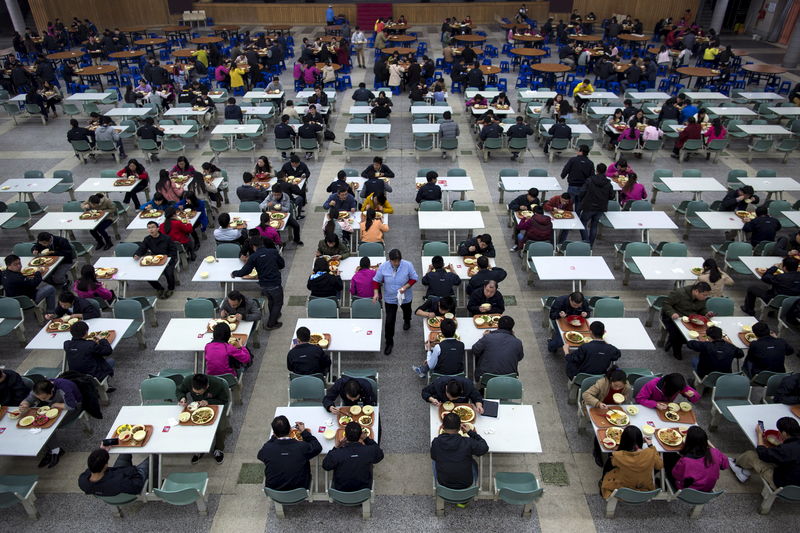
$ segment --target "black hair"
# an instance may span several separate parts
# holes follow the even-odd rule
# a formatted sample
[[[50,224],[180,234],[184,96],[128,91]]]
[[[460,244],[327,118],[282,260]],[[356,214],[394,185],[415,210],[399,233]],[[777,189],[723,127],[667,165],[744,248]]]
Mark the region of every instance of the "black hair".
[[[435,183],[438,178],[438,173],[432,170],[427,172],[426,176],[426,180],[429,182],[433,182]]]
[[[76,299],[76,297],[73,293],[68,291],[63,291],[60,295],[58,299],[59,302],[70,303],[74,303]]]
[[[711,283],[715,283],[721,279],[722,275],[715,259],[710,258],[705,260],[702,266],[703,269],[708,271],[709,275],[709,280]]]
[[[376,212],[374,209],[370,208],[366,211],[365,227],[365,231],[369,231],[370,228],[374,221],[376,216]]]
[[[627,381],[627,376],[625,372],[621,369],[613,365],[605,374],[606,379],[610,382],[623,382]]]
[[[709,292],[711,291],[711,288],[709,284],[705,282],[697,282],[692,286],[692,290],[695,290],[702,293]]]
[[[442,257],[442,256],[437,255],[431,258],[431,264],[434,269],[440,269],[444,267],[444,261]]]
[[[314,262],[313,269],[314,272],[329,272],[329,265],[328,260],[323,257],[317,257]]]
[[[218,217],[218,221],[220,228],[227,228],[230,224],[231,219],[230,215],[226,212],[222,212]]]
[[[448,430],[456,430],[460,429],[461,423],[461,419],[456,413],[450,412],[444,416],[443,421],[443,429]]]
[[[708,441],[708,437],[704,429],[699,426],[690,426],[686,434],[684,443],[680,455],[695,459],[703,458],[705,466],[708,467],[712,465],[713,459]]]
[[[363,256],[365,257],[361,257],[359,264],[360,268],[362,269],[366,269],[371,267],[371,262],[369,257],[367,256]]]
[[[800,425],[796,419],[792,417],[783,417],[778,420],[776,426],[779,431],[787,433],[791,437],[800,437]]]
[[[70,329],[71,334],[73,339],[81,339],[87,335],[89,331],[89,327],[87,323],[81,320],[72,325]]]
[[[36,383],[35,384],[32,391],[35,395],[43,394],[52,395],[55,389],[53,382],[49,380],[44,380]]]
[[[290,424],[286,416],[281,415],[274,418],[271,424],[272,429],[275,436],[279,438],[288,436],[290,432],[291,428]]]
[[[771,331],[769,326],[767,323],[759,321],[755,323],[752,327],[752,332],[759,338],[766,337],[770,335]]]
[[[675,397],[679,393],[686,387],[686,381],[684,376],[679,373],[670,373],[661,378],[658,382],[657,386],[666,398],[670,399]]]
[[[345,427],[344,431],[347,442],[355,442],[359,441],[362,433],[362,429],[361,425],[357,422],[351,420]]]
[[[218,342],[227,343],[231,336],[231,332],[230,327],[227,323],[223,322],[219,322],[214,325],[213,331],[213,337],[211,342]]]
[[[800,263],[797,258],[791,256],[787,256],[782,260],[782,264],[785,270],[790,271],[797,271]]]
[[[77,289],[83,292],[87,292],[95,289],[98,285],[98,283],[94,266],[90,264],[86,264],[81,268],[80,277],[77,283]]]
[[[593,336],[597,337],[602,338],[605,333],[605,327],[602,321],[596,320],[590,324],[590,330]]]
[[[500,317],[498,321],[498,329],[508,331],[512,331],[514,327],[515,323],[514,319],[509,316],[505,315]]]
[[[108,463],[110,457],[107,450],[99,448],[91,452],[87,460],[87,465],[90,472],[96,474],[102,472]]]
[[[450,379],[446,384],[445,388],[446,392],[449,396],[454,398],[458,398],[462,397],[464,393],[464,389],[462,383],[455,379]]]
[[[359,383],[356,379],[351,379],[345,383],[343,389],[344,394],[349,398],[360,398],[362,394],[361,387]]]
[[[625,451],[632,452],[643,447],[644,441],[642,433],[638,426],[630,425],[624,429],[620,438],[620,441],[618,449],[621,451]]]
[[[305,327],[301,327],[297,329],[296,334],[297,339],[302,342],[309,342],[310,338],[310,332],[309,328]]]
[[[723,336],[722,329],[716,326],[708,327],[706,332],[707,336],[713,340],[717,341],[718,340],[722,340]]]
[[[457,326],[454,320],[450,319],[445,319],[441,321],[440,327],[442,335],[446,338],[450,338],[454,337],[456,330]]]
[[[193,375],[191,385],[193,389],[198,390],[205,390],[209,385],[209,379],[207,375],[202,373],[198,373]]]

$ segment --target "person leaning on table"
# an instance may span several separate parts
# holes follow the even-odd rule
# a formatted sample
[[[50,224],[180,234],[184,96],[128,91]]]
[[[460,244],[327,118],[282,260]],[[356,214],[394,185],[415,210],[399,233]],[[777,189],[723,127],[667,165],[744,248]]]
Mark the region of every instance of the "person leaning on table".
[[[739,481],[745,483],[754,471],[774,489],[790,485],[800,485],[800,425],[795,417],[782,417],[777,422],[776,427],[780,433],[781,445],[767,448],[763,430],[757,424],[756,429],[757,446],[755,450],[746,451],[730,461],[731,468]]]
[[[604,475],[599,483],[602,498],[608,499],[616,488],[627,488],[639,491],[649,491],[655,489],[654,480],[654,471],[663,469],[663,460],[654,446],[646,446],[642,433],[638,426],[628,426],[623,430],[620,440],[618,451],[612,452],[604,468]]]
[[[675,324],[674,320],[679,319],[683,316],[688,316],[693,314],[706,315],[706,301],[710,294],[711,288],[707,282],[698,282],[691,286],[678,288],[671,291],[664,302],[662,307],[661,320],[667,331],[668,337],[663,349],[668,352],[671,350],[675,359],[682,360],[681,348],[687,342],[680,326]]]
[[[580,373],[597,375],[605,372],[622,356],[619,349],[603,340],[606,331],[603,322],[596,320],[590,324],[591,341],[580,345],[575,351],[566,353],[566,372],[568,379],[572,380]]]
[[[655,377],[646,383],[636,395],[636,402],[646,407],[663,411],[666,410],[669,403],[673,403],[679,394],[693,403],[699,402],[701,398],[695,389],[687,385],[684,376],[678,373],[673,373],[660,377]]]
[[[783,339],[777,337],[770,329],[769,325],[764,322],[757,322],[752,327],[752,332],[758,338],[751,342],[742,368],[748,376],[752,377],[763,371],[786,373],[785,358],[794,353],[794,348]]]
[[[757,297],[766,303],[777,295],[792,296],[800,296],[800,261],[797,257],[789,256],[783,259],[780,268],[783,272],[778,272],[779,268],[775,266],[769,268],[761,275],[761,281],[765,284],[753,285],[748,285],[744,302],[740,308],[745,314],[755,316],[755,306]]]
[[[345,438],[336,445],[325,457],[322,464],[323,469],[327,471],[333,471],[332,488],[339,491],[352,492],[365,489],[371,489],[373,484],[373,465],[383,460],[384,454],[377,442],[367,435],[358,422],[351,421],[346,425],[344,430]]]
[[[318,440],[305,426],[302,422],[296,422],[294,428],[300,431],[301,441],[294,439],[290,434],[292,427],[286,417],[282,415],[275,418],[271,424],[273,435],[262,447],[256,457],[265,464],[265,486],[273,490],[288,491],[300,488],[309,489],[311,485],[311,477],[310,460],[320,454],[322,447]]]
[[[291,348],[287,355],[287,368],[291,373],[302,375],[327,374],[331,364],[331,360],[327,352],[318,345],[309,343],[311,334],[309,329],[305,327],[299,327],[296,332],[297,343]]]
[[[465,377],[457,376],[442,376],[429,383],[421,392],[423,400],[436,406],[448,401],[455,403],[470,403],[475,405],[475,409],[479,414],[483,414],[483,398],[472,380]]]
[[[479,470],[473,456],[483,456],[489,451],[488,443],[473,429],[468,429],[461,421],[458,415],[452,412],[445,415],[442,422],[443,433],[437,436],[431,443],[430,453],[435,481],[440,485],[452,489],[465,489],[477,485]],[[462,437],[459,432],[465,432],[468,438]]]
[[[231,432],[231,428],[226,408],[230,400],[230,392],[226,381],[222,378],[212,379],[206,374],[201,373],[184,377],[182,382],[177,388],[177,397],[180,398],[179,405],[185,408],[189,403],[198,402],[200,407],[211,405],[219,405],[220,420],[212,444],[213,456],[218,465],[223,463],[224,457],[225,437]],[[201,458],[203,454],[195,454],[191,459],[191,464],[196,464]]]
[[[137,495],[141,493],[147,481],[149,472],[149,456],[137,466],[133,466],[132,461],[133,456],[129,453],[119,454],[113,466],[109,467],[110,453],[111,446],[101,446],[90,454],[87,461],[87,470],[80,474],[78,481],[79,488],[86,494],[102,497],[110,497],[125,494]]]
[[[488,279],[482,287],[477,288],[470,293],[467,308],[469,314],[473,316],[481,314],[502,314],[505,310],[505,306],[504,299],[497,287],[498,283],[494,280]]]
[[[345,375],[335,381],[327,391],[322,403],[325,410],[338,415],[339,411],[335,404],[337,397],[341,399],[343,406],[364,405],[377,406],[377,401],[376,392],[372,389],[372,385],[366,378],[354,378]]]

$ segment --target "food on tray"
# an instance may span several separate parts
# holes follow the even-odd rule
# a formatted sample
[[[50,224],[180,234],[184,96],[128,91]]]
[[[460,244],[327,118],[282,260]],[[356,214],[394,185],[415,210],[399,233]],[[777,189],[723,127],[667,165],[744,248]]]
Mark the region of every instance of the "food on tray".
[[[112,267],[99,267],[95,269],[95,275],[99,278],[105,278],[113,276],[119,269]]]
[[[23,418],[19,421],[19,425],[23,427],[27,427],[33,424],[35,420],[35,416],[28,415]]]
[[[443,319],[442,317],[431,317],[427,319],[428,326],[434,328],[439,328]]]
[[[533,216],[533,212],[528,210],[523,210],[525,211],[519,211],[519,213],[518,213],[521,218],[529,218]]]
[[[203,260],[207,263],[214,263],[216,260],[217,259],[213,256],[208,256]]]
[[[48,419],[52,419],[57,417],[59,413],[59,410],[55,408],[51,408],[44,413],[45,415]]]
[[[453,412],[458,415],[462,422],[471,422],[475,417],[475,411],[471,407],[464,405],[453,408]]]
[[[642,431],[644,434],[649,436],[653,435],[655,431],[654,427],[648,424],[646,424],[641,427]]]
[[[639,410],[638,407],[631,405],[626,407],[626,410],[629,415],[634,415],[638,414]]]
[[[368,415],[363,415],[358,418],[358,423],[362,425],[371,425],[373,421],[372,417]]]
[[[332,428],[326,429],[323,434],[324,438],[330,440],[334,438],[336,434],[336,430]]]
[[[569,324],[576,327],[580,326],[582,323],[581,319],[576,317],[569,320]]]
[[[118,438],[120,442],[127,442],[131,440],[133,436],[133,434],[129,431],[125,431],[123,432],[118,434]]]
[[[668,420],[675,422],[679,421],[680,420],[680,416],[677,412],[673,411],[665,411],[664,413],[664,417]]]
[[[152,209],[148,209],[141,212],[140,217],[143,218],[157,218],[163,215],[163,211],[159,210]]]
[[[349,410],[351,416],[355,416],[361,414],[362,410],[361,406],[357,405],[352,405]]]
[[[28,277],[32,276],[36,274],[36,272],[41,271],[36,267],[26,267],[21,270],[22,275]]]
[[[33,259],[29,262],[30,267],[31,266],[41,266],[49,264],[52,262],[52,258],[38,257],[37,257]]]
[[[286,217],[286,213],[280,213],[272,212],[274,213],[270,213],[270,219],[273,220],[282,220]]]
[[[179,414],[178,417],[179,422],[180,422],[184,423],[189,421],[191,416],[191,413],[184,411]]]
[[[208,407],[201,407],[193,412],[191,415],[191,419],[193,423],[200,425],[201,424],[207,424],[211,422],[214,418],[215,412],[212,408]]]
[[[625,426],[629,424],[630,420],[627,414],[619,410],[614,409],[607,411],[605,416],[608,421],[612,424],[618,426]]]
[[[688,402],[680,402],[679,405],[681,411],[688,412],[692,410],[693,408],[692,404]]]
[[[372,415],[374,412],[374,407],[370,405],[366,405],[362,407],[362,413],[366,415]]]
[[[133,440],[138,443],[141,443],[146,438],[147,434],[146,430],[142,429],[133,433]]]
[[[613,401],[618,404],[622,404],[625,400],[625,396],[623,394],[619,393],[614,393],[612,396]]]
[[[476,259],[472,258],[465,258],[464,257],[463,262],[465,265],[471,265],[476,264]]]
[[[565,334],[565,339],[572,343],[577,344],[583,343],[585,339],[583,335],[579,332],[574,331],[570,331]]]
[[[707,324],[707,320],[699,316],[692,316],[689,321],[693,324],[695,325],[702,326]]]
[[[339,424],[341,425],[345,425],[353,421],[353,417],[346,415],[342,415],[344,416],[339,417]]]
[[[130,431],[135,434],[136,432],[141,431],[145,429],[145,426],[143,425],[133,425]]]
[[[124,432],[129,431],[132,429],[132,425],[128,424],[122,424],[115,430],[118,435]]]
[[[50,409],[48,406],[42,406],[37,409],[37,414],[42,415],[46,414]]]
[[[661,442],[669,446],[679,446],[683,441],[683,437],[677,429],[673,428],[662,428],[657,431],[657,436]]]
[[[617,446],[617,442],[614,439],[607,437],[602,440],[602,442],[603,446],[607,449],[613,449]]]
[[[696,331],[689,331],[688,333],[691,338],[695,339],[699,338],[700,334]]]
[[[741,327],[742,331],[746,332],[750,332],[752,331],[752,327],[749,325],[742,325]]]
[[[442,404],[443,410],[447,411],[451,411],[453,410],[455,406],[453,402],[449,401],[447,401]]]
[[[190,402],[192,403],[188,404],[187,409],[188,411],[193,412],[199,408],[199,402]]]
[[[702,274],[703,270],[701,267],[695,267],[691,269],[691,272],[696,275],[698,275]]]
[[[228,325],[231,332],[235,331],[237,329],[238,323],[235,319],[234,315],[234,322],[227,319],[211,319],[208,324],[208,328],[211,332],[218,323],[223,323]]]
[[[677,412],[680,408],[679,404],[674,402],[672,402],[667,404],[667,408],[669,411],[673,411]]]
[[[611,427],[606,430],[606,437],[612,439],[617,445],[621,438],[623,432],[622,428],[618,427]]]
[[[21,415],[22,414],[18,411],[10,411],[9,410],[8,415],[11,420],[18,420]]]
[[[362,433],[366,433],[366,437],[371,437],[372,435],[370,428],[366,427],[362,427]]]

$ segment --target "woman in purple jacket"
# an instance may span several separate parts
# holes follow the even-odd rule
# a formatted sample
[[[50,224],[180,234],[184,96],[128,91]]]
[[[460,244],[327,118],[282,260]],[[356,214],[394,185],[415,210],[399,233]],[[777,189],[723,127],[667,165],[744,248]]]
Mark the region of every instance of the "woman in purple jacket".
[[[663,410],[667,410],[667,404],[673,402],[679,393],[694,404],[700,400],[700,396],[695,389],[687,385],[684,376],[678,373],[673,373],[659,378],[657,377],[645,384],[636,396],[636,401],[643,406]]]
[[[687,432],[682,450],[679,453],[680,457],[672,469],[667,468],[676,489],[691,488],[700,491],[709,492],[713,491],[716,483],[720,476],[720,471],[729,468],[728,457],[717,449],[710,446],[706,432],[699,426],[690,426]],[[669,461],[665,457],[665,462]]]

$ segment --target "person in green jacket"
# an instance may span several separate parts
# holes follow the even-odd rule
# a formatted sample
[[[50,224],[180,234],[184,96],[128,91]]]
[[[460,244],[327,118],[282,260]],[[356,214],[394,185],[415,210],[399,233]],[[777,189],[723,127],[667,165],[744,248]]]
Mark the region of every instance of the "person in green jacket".
[[[691,286],[678,288],[670,292],[663,304],[662,309],[661,320],[669,335],[663,349],[668,352],[672,351],[674,357],[678,360],[682,359],[682,347],[686,340],[682,327],[675,324],[674,320],[694,314],[707,315],[706,301],[711,295],[711,286],[705,282],[699,282]]]
[[[195,374],[191,376],[186,376],[181,384],[177,388],[177,395],[180,399],[179,403],[183,408],[193,402],[198,402],[200,408],[210,405],[220,405],[218,414],[220,418],[212,445],[214,460],[220,465],[224,460],[224,445],[227,434],[231,432],[231,428],[226,409],[230,399],[229,387],[225,381],[217,378],[211,379],[205,374]],[[199,461],[203,454],[194,454],[190,463],[195,464]]]

